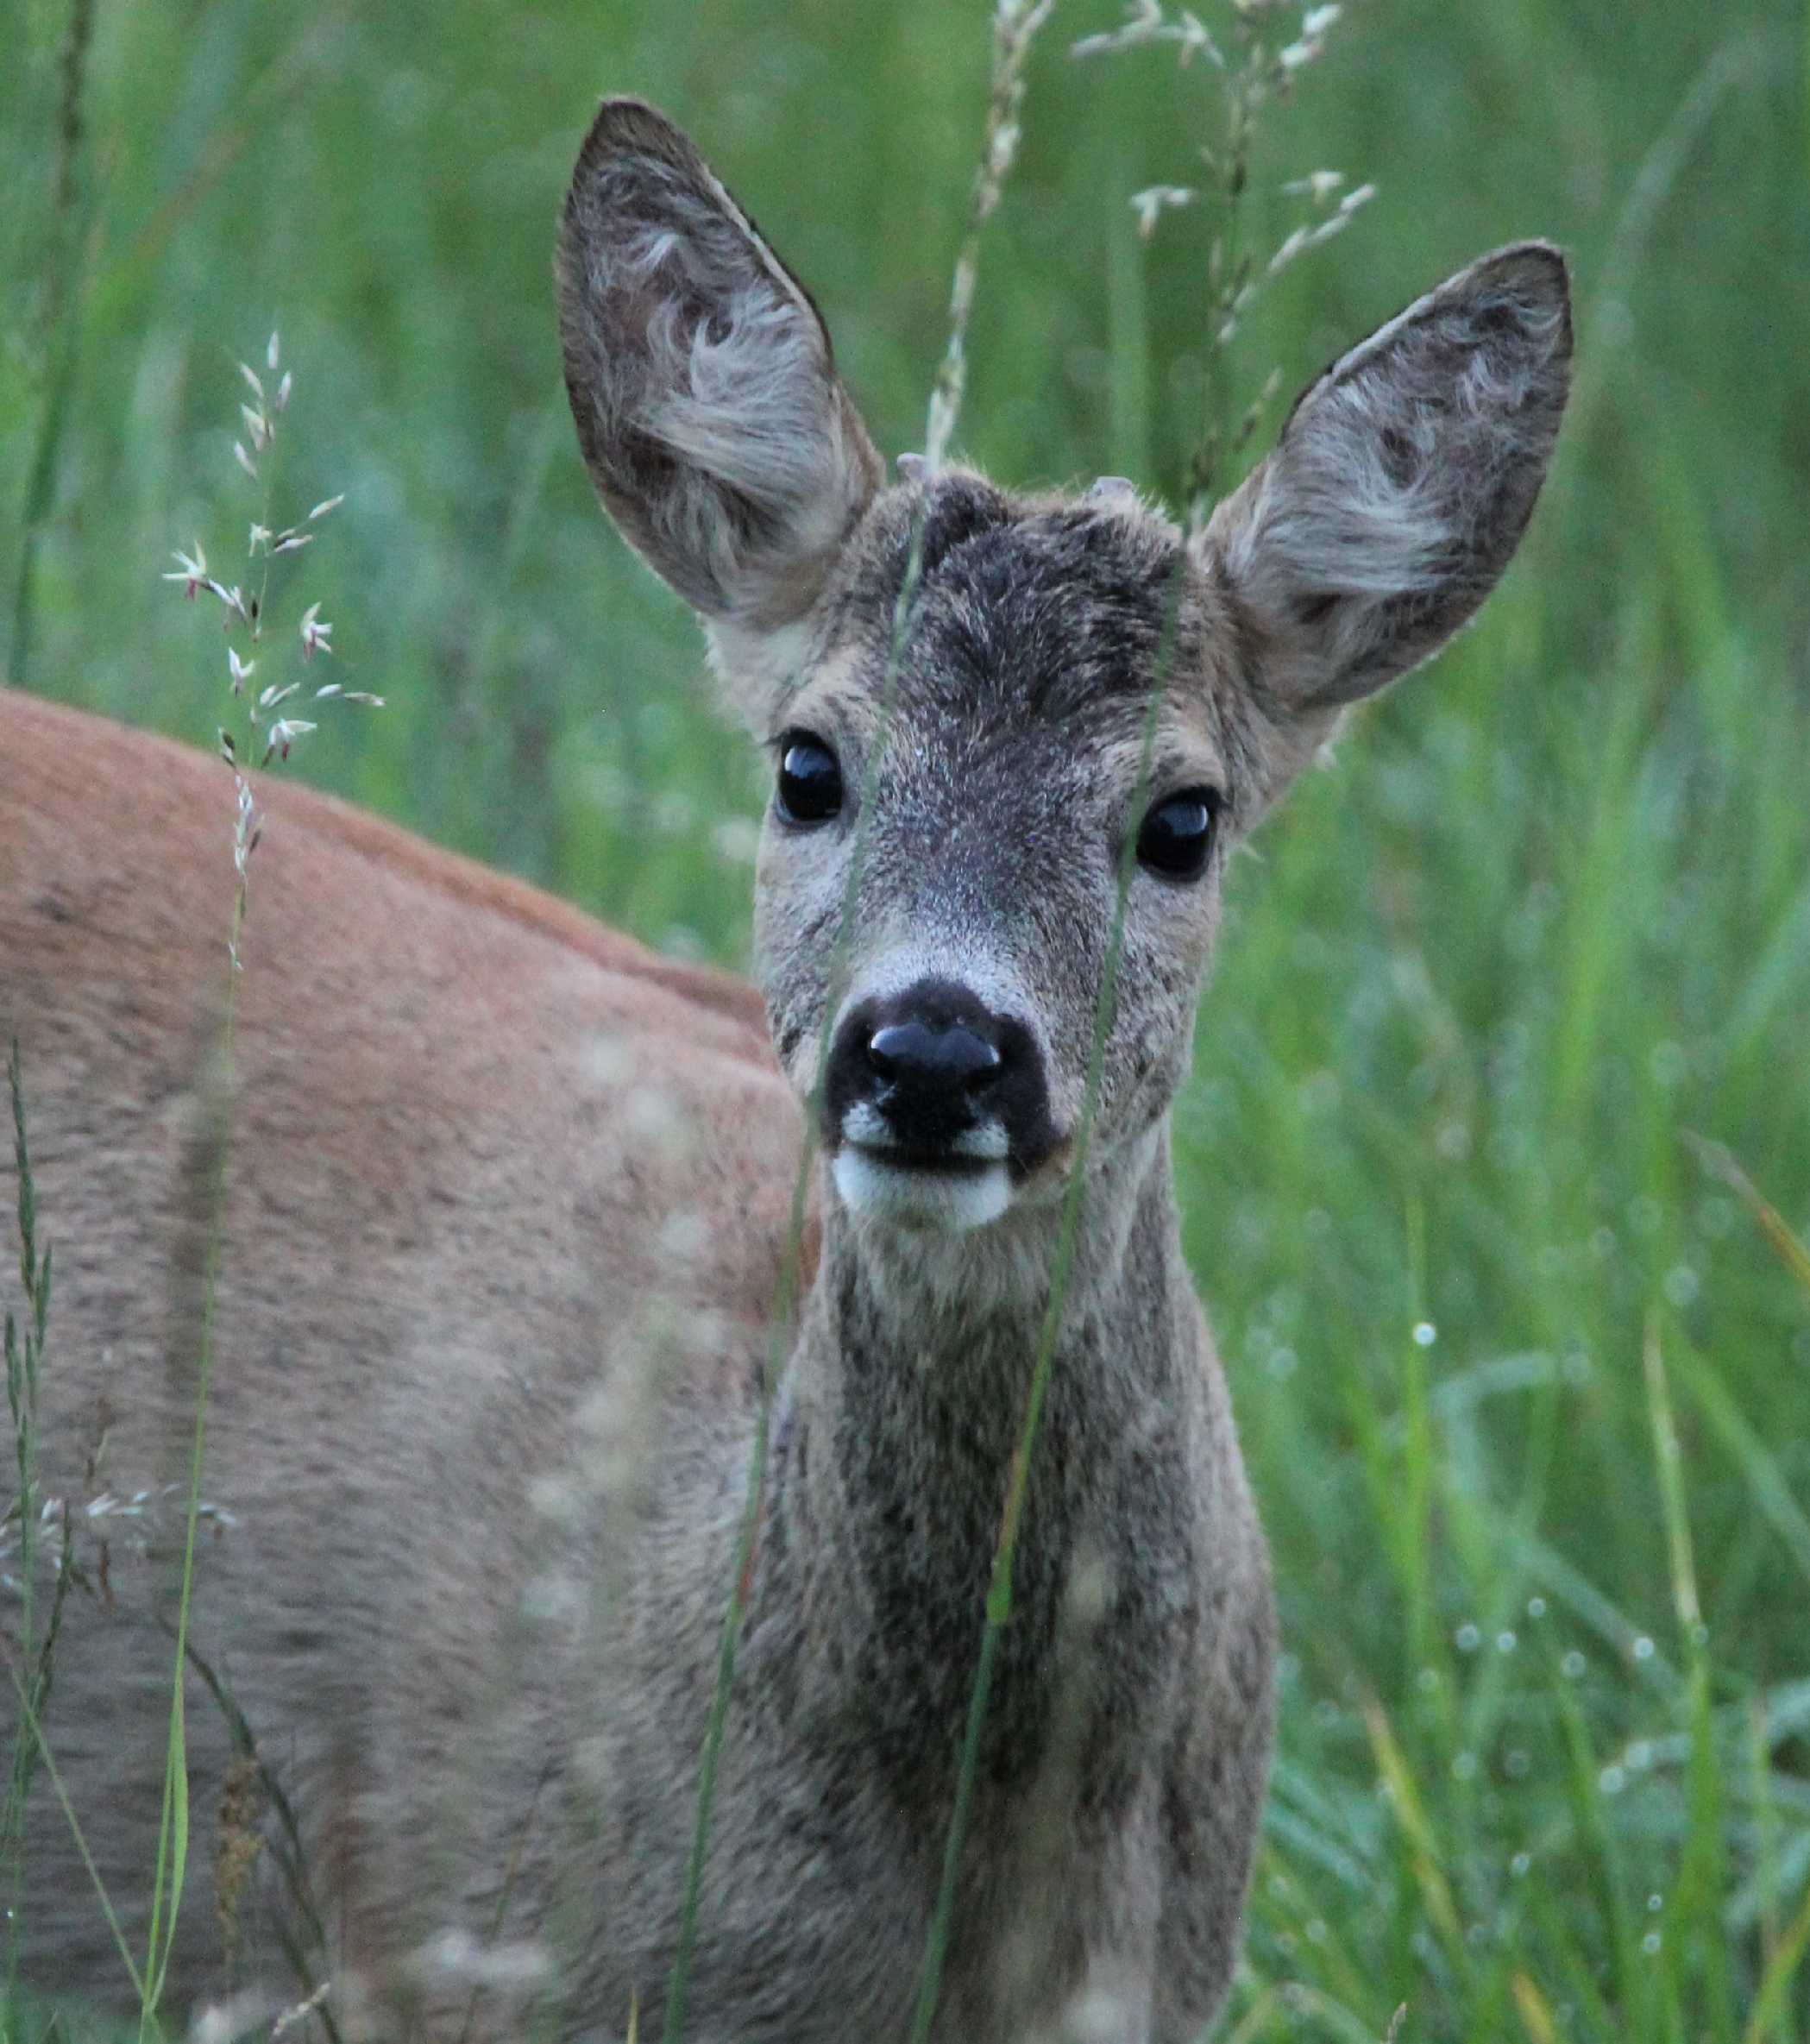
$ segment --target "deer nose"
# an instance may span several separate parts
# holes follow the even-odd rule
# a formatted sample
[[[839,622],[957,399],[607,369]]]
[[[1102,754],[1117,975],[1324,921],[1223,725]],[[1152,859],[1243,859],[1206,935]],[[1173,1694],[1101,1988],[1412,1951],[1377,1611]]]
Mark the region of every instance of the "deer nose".
[[[915,1019],[888,1023],[874,1030],[866,1047],[867,1060],[874,1073],[889,1087],[941,1092],[958,1090],[971,1097],[981,1093],[1001,1072],[1004,1061],[999,1047],[974,1028],[955,1022],[940,1025]]]
[[[839,1023],[831,1050],[823,1097],[824,1133],[833,1151],[843,1140],[895,1154],[904,1167],[1033,1154],[1046,1144],[1047,1092],[1040,1054],[1025,1022],[995,1011],[969,989],[950,980],[925,978],[893,994],[858,1002]]]

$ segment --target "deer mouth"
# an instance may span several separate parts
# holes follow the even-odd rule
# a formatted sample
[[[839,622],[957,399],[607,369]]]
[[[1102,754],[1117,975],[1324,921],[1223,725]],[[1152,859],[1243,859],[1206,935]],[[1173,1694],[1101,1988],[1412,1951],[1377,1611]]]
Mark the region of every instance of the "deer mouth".
[[[874,1139],[879,1130],[849,1130],[831,1163],[831,1175],[840,1200],[853,1213],[877,1222],[926,1231],[963,1233],[1000,1217],[1014,1197],[1002,1136],[977,1151],[972,1139],[987,1135],[985,1129],[968,1131],[948,1145],[932,1147]]]
[[[997,1167],[997,1160],[941,1152],[928,1152],[857,1144],[849,1145],[878,1167],[920,1175],[946,1175],[960,1178],[980,1178]]]
[[[927,1140],[921,1134],[897,1128],[883,1105],[864,1101],[852,1105],[843,1116],[839,1132],[842,1146],[863,1151],[878,1165],[906,1172],[980,1176],[1008,1161],[1010,1139],[1000,1120],[992,1116]]]

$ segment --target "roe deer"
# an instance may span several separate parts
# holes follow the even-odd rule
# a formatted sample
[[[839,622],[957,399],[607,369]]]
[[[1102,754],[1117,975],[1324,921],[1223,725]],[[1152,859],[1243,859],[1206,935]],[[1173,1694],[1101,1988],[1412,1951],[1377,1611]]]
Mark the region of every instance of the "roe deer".
[[[21,1034],[41,1215],[58,1251],[41,1444],[43,1484],[77,1529],[46,1736],[109,1890],[141,1947],[167,1735],[173,1565],[186,1478],[210,1173],[225,1172],[217,1338],[187,1713],[194,1819],[172,2003],[243,1988],[290,1999],[325,1978],[343,2033],[617,2035],[658,2031],[680,1922],[699,1771],[806,1116],[820,1147],[802,1298],[776,1384],[687,2003],[693,2038],[793,2044],[905,2037],[938,1883],[996,1534],[1046,1306],[1122,868],[1130,876],[1083,1211],[981,1752],[936,2037],[1191,2040],[1222,2003],[1235,1961],[1271,1734],[1272,1596],[1224,1387],[1181,1252],[1167,1136],[1230,853],[1357,700],[1424,658],[1478,608],[1525,527],[1561,418],[1570,346],[1563,261],[1536,242],[1485,256],[1335,362],[1299,399],[1273,452],[1192,541],[1122,485],[1022,497],[958,469],[886,480],[813,304],[681,133],[645,104],[609,102],[584,143],[558,236],[560,328],[577,435],[606,506],[634,548],[701,613],[724,692],[775,759],[756,885],[759,1000],[323,797],[273,786],[247,932],[229,1134],[215,1055],[228,896],[220,769],[198,754],[0,695],[0,1024]],[[124,1973],[43,1770],[34,1789],[21,1926],[26,1982],[117,2001]],[[921,575],[896,649],[894,611],[916,533]],[[259,1767],[234,1769],[228,1707],[255,1739]],[[845,952],[838,939],[858,835],[864,863]]]

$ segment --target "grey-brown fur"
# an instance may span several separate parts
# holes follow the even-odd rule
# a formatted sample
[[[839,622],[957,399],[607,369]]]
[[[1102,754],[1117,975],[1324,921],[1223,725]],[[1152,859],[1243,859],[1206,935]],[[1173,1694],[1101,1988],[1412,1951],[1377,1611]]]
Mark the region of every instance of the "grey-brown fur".
[[[776,1389],[686,2034],[722,2044],[900,2039],[907,2033],[954,1786],[985,1581],[1046,1305],[1122,853],[1153,804],[1196,786],[1219,808],[1206,872],[1187,883],[1133,871],[1083,1229],[1002,1644],[937,2036],[1193,2038],[1223,1998],[1235,1959],[1270,1738],[1273,1619],[1225,1388],[1178,1246],[1166,1115],[1185,1068],[1226,856],[1329,733],[1339,706],[1423,657],[1505,564],[1531,506],[1563,399],[1562,267],[1549,250],[1504,251],[1467,271],[1309,392],[1274,454],[1197,542],[1121,488],[1024,498],[965,472],[889,488],[804,296],[694,153],[651,110],[606,106],[586,144],[561,231],[562,331],[578,431],[606,504],[652,564],[698,606],[726,691],[760,738],[803,730],[833,748],[852,792],[879,739],[895,602],[915,529],[921,573],[839,980],[835,942],[856,831],[769,821],[758,871],[757,951],[779,1075],[732,984],[669,965],[354,813],[289,789],[272,793],[247,946],[205,1494],[231,1517],[204,1545],[195,1639],[229,1686],[304,1834],[343,2025],[519,2035],[536,1998],[574,2036],[657,2031],[678,1921],[709,1703],[793,1179],[821,1045],[952,987],[1009,1044],[1033,1140],[976,1108],[971,1160],[908,1171],[888,1148],[886,1095],[820,1113],[826,1154],[808,1247],[814,1279]],[[43,1216],[58,1242],[45,1487],[117,1494],[182,1481],[225,864],[212,858],[221,790],[206,763],[0,694],[0,1022],[22,1034]],[[132,1923],[152,1864],[174,1514],[89,1518],[48,1733],[110,1885]],[[25,1977],[119,1997],[122,1977],[60,1819],[41,1784],[34,1802]],[[280,1947],[304,1915],[265,1854],[242,1978],[289,1993]],[[184,1910],[179,2000],[226,1985],[204,1868]],[[217,1808],[228,1754],[217,1713],[192,1686],[198,1835]],[[1138,762],[1153,689],[1159,710],[1152,784]]]

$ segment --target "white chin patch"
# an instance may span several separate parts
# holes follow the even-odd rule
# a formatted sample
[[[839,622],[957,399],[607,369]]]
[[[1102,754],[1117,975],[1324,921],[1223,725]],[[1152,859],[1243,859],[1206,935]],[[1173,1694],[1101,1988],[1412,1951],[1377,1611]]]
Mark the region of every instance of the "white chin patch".
[[[889,1223],[929,1231],[962,1233],[984,1226],[1002,1215],[1012,1200],[1009,1174],[1004,1160],[990,1161],[981,1169],[940,1171],[903,1167],[886,1162],[883,1154],[845,1144],[833,1159],[833,1175],[839,1195],[852,1212]]]

